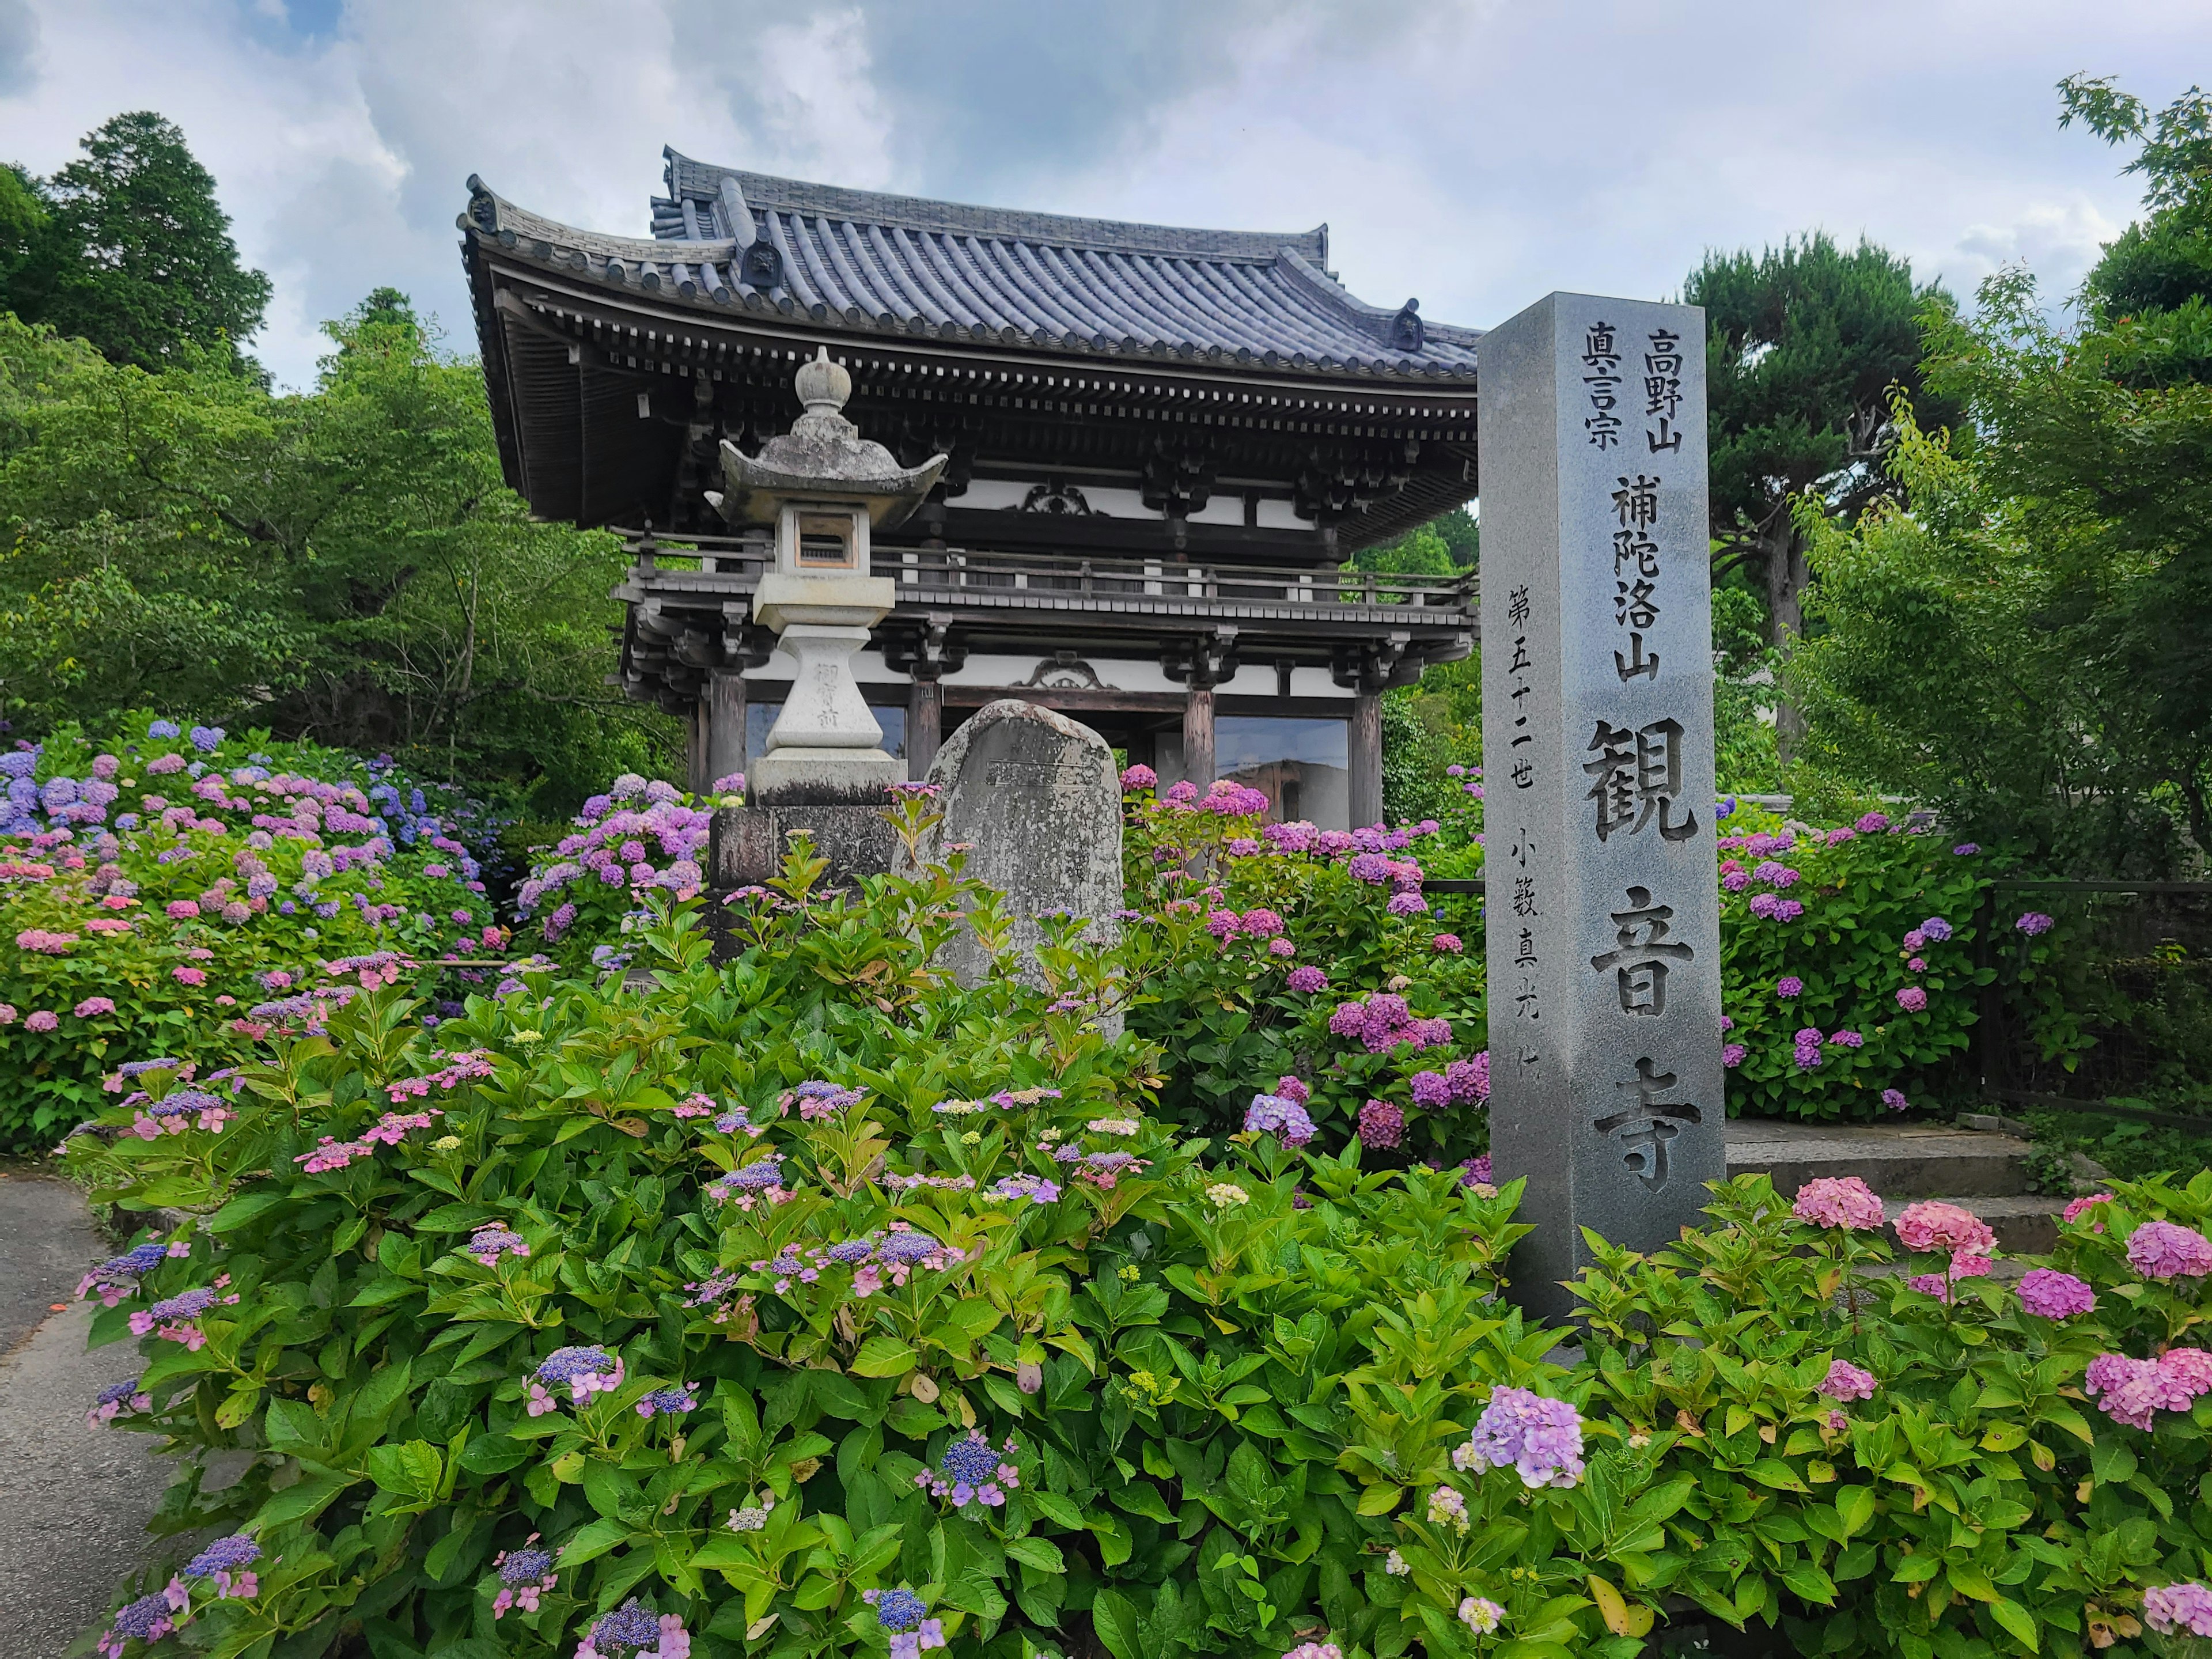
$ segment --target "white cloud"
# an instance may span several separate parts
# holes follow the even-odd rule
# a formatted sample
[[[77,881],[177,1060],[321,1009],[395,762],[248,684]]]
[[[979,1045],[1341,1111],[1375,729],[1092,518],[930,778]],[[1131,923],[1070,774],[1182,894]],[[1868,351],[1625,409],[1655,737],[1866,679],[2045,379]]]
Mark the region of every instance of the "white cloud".
[[[334,27],[270,0],[0,0],[0,155],[46,172],[69,158],[76,136],[123,109],[155,107],[177,120],[217,179],[243,252],[278,284],[258,353],[285,383],[306,382],[322,346],[316,325],[382,283],[407,289],[460,346],[472,342],[453,227],[471,172],[530,209],[592,228],[641,234],[665,143],[694,155],[840,183],[1112,216],[1292,230],[1328,222],[1334,261],[1354,291],[1382,304],[1418,294],[1431,317],[1492,324],[1554,287],[1655,295],[1675,289],[1707,246],[1760,246],[1812,228],[1881,240],[1963,292],[1998,264],[2026,259],[2053,295],[2069,289],[2136,205],[2115,155],[2081,131],[2058,132],[2053,82],[2075,70],[2112,73],[2155,101],[2181,90],[2173,66],[2212,52],[2212,15],[2198,0],[2109,0],[2087,46],[2071,0],[1878,0],[1850,8],[1777,8],[1763,0],[1595,0],[1586,7],[1330,0],[1123,0],[1111,9],[1075,0],[870,0],[776,10],[723,0],[352,0]]]

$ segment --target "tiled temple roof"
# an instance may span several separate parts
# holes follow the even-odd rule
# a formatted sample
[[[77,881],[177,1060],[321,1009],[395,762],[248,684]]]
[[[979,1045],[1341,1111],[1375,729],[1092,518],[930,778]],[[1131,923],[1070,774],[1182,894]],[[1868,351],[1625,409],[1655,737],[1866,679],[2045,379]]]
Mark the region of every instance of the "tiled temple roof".
[[[653,240],[612,237],[574,229],[515,208],[474,181],[466,226],[536,261],[699,305],[803,313],[817,323],[877,333],[974,340],[1060,353],[1236,363],[1261,368],[1473,386],[1479,331],[1427,322],[1414,307],[1380,308],[1357,300],[1327,272],[1327,228],[1283,234],[1185,229],[969,206],[811,184],[704,164],[667,151],[666,194],[653,201]]]

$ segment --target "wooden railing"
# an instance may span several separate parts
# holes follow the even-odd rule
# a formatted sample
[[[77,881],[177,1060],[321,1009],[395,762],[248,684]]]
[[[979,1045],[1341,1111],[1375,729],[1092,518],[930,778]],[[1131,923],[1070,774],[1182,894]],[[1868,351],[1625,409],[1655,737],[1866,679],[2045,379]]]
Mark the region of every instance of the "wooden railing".
[[[1395,607],[1455,615],[1471,615],[1479,606],[1474,573],[1455,578],[1299,567],[1251,565],[1231,562],[879,547],[872,555],[873,574],[891,576],[918,601],[934,591],[1066,595],[1072,600],[1126,599],[1341,607]],[[756,540],[696,535],[675,542],[634,535],[628,543],[634,559],[648,569],[667,561],[695,562],[702,574],[738,577],[746,587],[772,564],[774,556]]]

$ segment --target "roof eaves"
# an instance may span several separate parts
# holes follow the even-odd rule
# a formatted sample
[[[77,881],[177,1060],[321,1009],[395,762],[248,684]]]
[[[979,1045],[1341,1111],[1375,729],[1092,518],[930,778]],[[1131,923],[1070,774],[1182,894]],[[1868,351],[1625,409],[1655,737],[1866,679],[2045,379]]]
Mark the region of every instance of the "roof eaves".
[[[552,270],[594,276],[610,286],[657,293],[664,301],[709,310],[731,308],[805,314],[817,325],[854,334],[913,336],[915,331],[903,319],[851,313],[782,289],[773,295],[738,284],[735,242],[622,237],[583,230],[527,211],[497,196],[472,176],[471,205],[456,221],[473,246],[488,246]],[[1474,379],[1473,362],[1419,362],[1376,352],[1345,357],[1322,356],[1301,364],[1280,356],[1272,363],[1249,346],[1114,337],[1101,331],[1071,345],[1071,335],[1050,326],[1050,319],[1025,318],[1006,327],[944,321],[925,330],[927,337],[970,340],[1061,355],[1075,350],[1115,358],[1215,364],[1279,372],[1320,373],[1366,381],[1391,382]],[[1480,331],[1437,328],[1431,334],[1471,343]],[[700,272],[695,283],[684,266]],[[973,246],[957,250],[973,258]]]

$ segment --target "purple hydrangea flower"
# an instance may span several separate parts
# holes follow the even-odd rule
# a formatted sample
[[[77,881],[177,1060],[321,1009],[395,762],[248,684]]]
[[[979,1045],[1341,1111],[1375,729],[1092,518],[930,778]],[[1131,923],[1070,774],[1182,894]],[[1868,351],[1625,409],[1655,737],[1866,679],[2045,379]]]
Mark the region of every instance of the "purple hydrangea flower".
[[[587,1644],[602,1655],[611,1649],[627,1649],[635,1651],[659,1648],[661,1634],[659,1617],[634,1597],[618,1608],[602,1616],[591,1626]]]
[[[1502,1386],[1495,1391],[1468,1441],[1453,1452],[1454,1466],[1462,1470],[1514,1468],[1527,1487],[1572,1486],[1584,1473],[1582,1419],[1571,1403],[1541,1396],[1529,1390]]]
[[[2093,1289],[2084,1281],[2072,1274],[2045,1268],[2034,1268],[2023,1275],[2016,1288],[2023,1308],[2031,1314],[2057,1321],[2094,1310],[2097,1302]]]
[[[1395,1148],[1403,1143],[1405,1130],[1405,1116],[1402,1109],[1392,1103],[1378,1099],[1370,1099],[1362,1107],[1358,1115],[1357,1133],[1363,1145],[1379,1150]]]
[[[182,1568],[181,1577],[191,1579],[208,1578],[219,1574],[234,1572],[258,1560],[263,1552],[256,1540],[247,1534],[235,1534],[215,1540]]]
[[[1254,1096],[1243,1122],[1245,1132],[1274,1133],[1286,1147],[1299,1148],[1313,1139],[1316,1132],[1310,1117],[1303,1107],[1283,1096],[1263,1093]]]
[[[2018,930],[2032,937],[2046,933],[2055,926],[2055,919],[2047,914],[2037,912],[2030,912],[2021,915],[2015,925]]]

